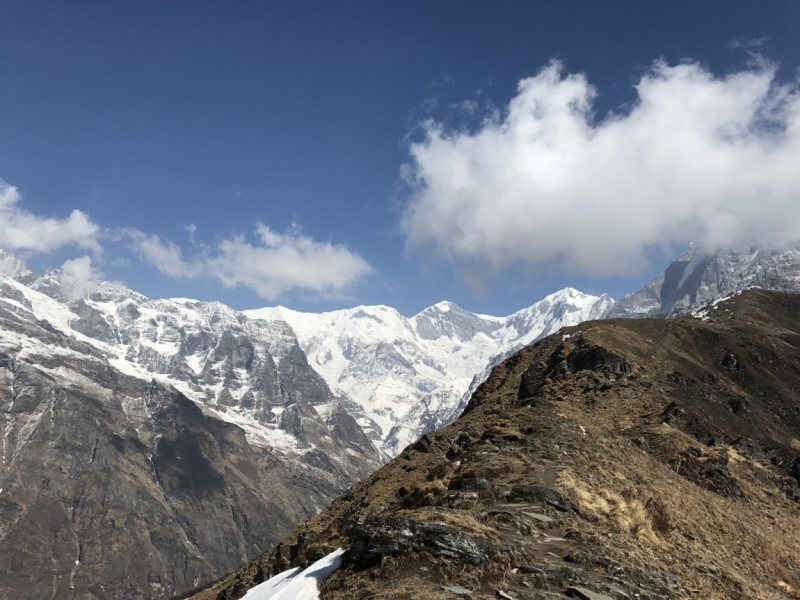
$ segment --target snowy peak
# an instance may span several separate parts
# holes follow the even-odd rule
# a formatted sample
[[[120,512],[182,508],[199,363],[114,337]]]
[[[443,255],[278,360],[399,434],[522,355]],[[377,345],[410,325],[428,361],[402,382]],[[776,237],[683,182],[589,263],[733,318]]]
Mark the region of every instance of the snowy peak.
[[[289,323],[311,365],[336,393],[351,400],[350,411],[361,427],[384,453],[394,455],[426,432],[450,422],[460,414],[473,390],[483,381],[495,364],[520,347],[566,326],[589,319],[602,318],[614,302],[607,296],[591,296],[568,287],[508,317],[497,317],[472,313],[451,302],[439,302],[408,319],[386,306],[365,306],[319,314],[302,313],[279,307],[245,311],[249,319],[282,319]],[[352,405],[360,407],[360,415],[353,412]]]
[[[425,432],[457,418],[474,388],[484,380],[493,365],[517,349],[568,325],[603,316],[613,302],[606,296],[590,296],[568,287],[506,318],[472,313],[451,302],[439,302],[408,319],[388,306],[362,306],[319,314],[301,313],[282,306],[239,312],[218,302],[199,302],[187,298],[151,300],[118,284],[96,281],[88,293],[75,297],[75,283],[58,270],[37,274],[9,255],[4,295],[6,305],[16,302],[15,309],[26,313],[29,323],[43,321],[101,352],[112,366],[131,376],[171,384],[209,413],[244,428],[251,442],[272,447],[307,461],[312,451],[335,454],[352,449],[337,436],[325,420],[336,414],[337,431],[360,429],[379,454],[394,455]],[[353,464],[350,458],[344,458],[346,470],[353,475],[371,460],[365,454]],[[353,419],[352,427],[343,424],[342,410]]]
[[[5,275],[13,278],[16,280],[23,280],[32,278],[37,274],[15,255],[4,250],[0,249],[0,275]]]
[[[461,308],[452,302],[439,302],[416,315],[409,320],[419,336],[424,339],[435,340],[442,337],[455,338],[463,342],[469,341],[478,333],[491,334],[502,327],[502,319],[474,314]]]
[[[537,337],[544,337],[564,326],[567,322],[597,319],[603,318],[615,303],[606,293],[599,297],[586,294],[572,288],[566,288],[547,296],[542,300],[529,307],[511,315],[505,319],[506,325],[514,328],[523,338],[534,330]]]
[[[270,448],[288,458],[316,466],[323,455],[329,463],[328,471],[355,481],[371,471],[382,460],[369,441],[359,454],[351,449],[352,436],[341,440],[324,420],[324,413],[334,414],[335,397],[321,376],[309,366],[291,327],[284,320],[253,320],[221,303],[179,299],[152,300],[115,283],[93,281],[91,292],[75,299],[73,292],[74,280],[57,270],[40,274],[26,268],[15,256],[2,254],[7,274],[0,274],[0,317],[6,320],[0,350],[11,352],[18,358],[52,356],[65,352],[42,343],[36,331],[47,327],[83,345],[87,350],[77,352],[76,360],[91,349],[91,353],[124,374],[145,381],[154,380],[175,387],[208,414],[243,428],[251,444]],[[336,416],[339,431],[357,428],[355,421],[349,427],[340,415]]]

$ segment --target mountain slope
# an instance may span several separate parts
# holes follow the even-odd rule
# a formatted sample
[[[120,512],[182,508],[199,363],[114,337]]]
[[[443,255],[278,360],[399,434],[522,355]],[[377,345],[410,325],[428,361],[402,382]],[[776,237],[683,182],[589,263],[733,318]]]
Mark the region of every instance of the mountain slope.
[[[665,272],[636,293],[627,295],[617,302],[608,314],[608,318],[671,316],[688,312],[726,295],[752,287],[795,293],[800,292],[800,248],[789,248],[778,250],[763,248],[753,248],[739,251],[727,250],[708,253],[692,244],[685,253],[669,265]]]
[[[751,289],[695,317],[593,321],[569,328],[525,348],[493,369],[458,420],[409,448],[258,559],[192,597],[198,600],[236,600],[257,583],[292,566],[304,566],[338,547],[346,548],[342,567],[322,584],[324,598],[453,598],[469,591],[472,598],[591,599],[735,598],[786,599],[800,596],[800,414],[796,390],[800,389],[800,296]]]
[[[614,302],[606,296],[594,297],[568,287],[508,317],[501,318],[471,313],[450,302],[441,302],[407,319],[393,309],[383,306],[366,306],[320,314],[301,313],[281,307],[244,311],[248,317],[268,322],[285,321],[291,326],[312,367],[319,372],[331,388],[347,395],[364,412],[354,415],[372,440],[389,456],[394,456],[408,443],[456,418],[463,409],[471,392],[488,374],[491,367],[517,349],[564,326],[603,316]]]
[[[325,507],[339,492],[376,469],[381,460],[359,426],[310,366],[287,324],[254,322],[220,304],[185,301],[153,301],[115,284],[98,283],[87,297],[72,294],[75,283],[57,272],[37,274],[6,254],[0,279],[0,405],[3,440],[0,470],[0,561],[0,596],[11,598],[167,598],[218,576],[263,551],[301,521]]]

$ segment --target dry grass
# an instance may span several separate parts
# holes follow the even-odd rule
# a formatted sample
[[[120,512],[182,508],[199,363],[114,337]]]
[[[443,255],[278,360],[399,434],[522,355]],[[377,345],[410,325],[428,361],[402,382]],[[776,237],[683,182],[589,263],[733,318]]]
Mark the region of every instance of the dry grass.
[[[473,591],[472,599],[494,598],[494,593],[480,593],[488,581],[501,582],[512,571],[514,558],[507,555],[499,555],[487,563],[478,566],[466,565],[457,566],[451,563],[438,561],[425,552],[416,555],[403,557],[387,556],[374,572],[338,571],[321,585],[321,600],[412,600],[420,598],[439,600],[453,600],[453,594],[440,588],[444,585],[458,585]]]
[[[426,476],[426,480],[430,482],[447,478],[451,471],[453,466],[449,461],[445,460],[445,461],[439,463],[430,470]]]
[[[627,488],[621,492],[621,496],[631,503],[637,502],[644,506],[644,510],[650,521],[653,531],[662,537],[668,535],[674,528],[666,505],[661,501],[646,495],[642,490],[633,488]]]
[[[441,481],[434,481],[415,485],[411,490],[401,497],[401,506],[408,509],[440,505],[447,491],[447,486]]]
[[[558,484],[564,489],[569,491],[573,497],[577,499],[581,512],[594,516],[602,522],[616,528],[625,533],[655,545],[660,545],[662,541],[657,534],[650,511],[637,493],[627,488],[618,493],[608,488],[597,489],[576,478],[568,469],[559,474]],[[618,479],[621,474],[615,472],[614,477]],[[667,508],[662,505],[660,509],[665,512]]]
[[[560,475],[556,486],[571,496],[584,516],[598,519],[597,524],[585,523],[586,531],[610,532],[594,538],[608,557],[646,570],[655,564],[676,574],[683,587],[696,590],[694,597],[713,599],[743,598],[763,600],[774,600],[800,597],[800,510],[781,494],[776,484],[770,496],[764,493],[771,488],[766,477],[777,478],[769,469],[731,450],[729,470],[743,491],[743,499],[729,499],[710,492],[666,469],[644,452],[627,452],[626,443],[603,443],[605,450],[586,463],[590,470],[581,474],[567,468]],[[675,435],[664,427],[658,429],[676,453],[687,450],[694,441],[682,434]],[[710,570],[711,575],[698,572],[697,565]],[[660,532],[668,524],[671,533]],[[662,511],[667,520],[660,524]],[[646,481],[646,486],[632,483]]]

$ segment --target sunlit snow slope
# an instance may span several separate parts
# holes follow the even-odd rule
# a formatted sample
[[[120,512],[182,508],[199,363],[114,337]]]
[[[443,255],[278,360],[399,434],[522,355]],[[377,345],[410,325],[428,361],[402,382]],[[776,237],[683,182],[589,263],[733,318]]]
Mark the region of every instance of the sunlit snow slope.
[[[346,395],[364,411],[357,419],[363,430],[389,455],[395,455],[425,432],[436,429],[456,418],[463,409],[472,390],[487,377],[491,367],[517,349],[565,326],[603,317],[614,303],[608,296],[591,296],[567,287],[508,317],[495,317],[471,313],[450,302],[441,302],[408,319],[387,306],[364,306],[321,314],[301,313],[282,307],[243,311],[250,318],[273,322],[285,321],[292,327],[312,367],[318,371],[332,389]]]

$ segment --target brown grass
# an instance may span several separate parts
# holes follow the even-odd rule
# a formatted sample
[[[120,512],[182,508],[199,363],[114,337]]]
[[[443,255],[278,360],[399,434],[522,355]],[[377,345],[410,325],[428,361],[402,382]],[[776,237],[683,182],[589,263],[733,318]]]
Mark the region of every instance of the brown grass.
[[[587,513],[608,524],[626,533],[656,545],[661,543],[654,527],[653,519],[646,505],[636,493],[627,488],[618,493],[611,489],[605,488],[598,489],[575,478],[568,469],[559,474],[558,482],[561,487],[569,491],[576,500],[582,513]],[[664,526],[663,519],[666,514],[666,507],[661,504],[660,509],[663,513],[658,518],[660,526]],[[622,474],[614,473],[612,477],[619,478]]]
[[[418,509],[408,513],[401,511],[397,515],[404,516],[420,521],[427,521],[452,526],[463,532],[473,536],[487,539],[498,542],[501,538],[496,530],[481,523],[471,514],[467,512],[455,510],[450,510],[443,508],[430,506]]]
[[[431,468],[426,477],[426,480],[430,482],[432,481],[445,479],[449,474],[453,467],[451,463],[445,460],[445,461],[439,463],[432,468]]]
[[[447,488],[442,481],[434,481],[415,485],[401,500],[401,506],[404,508],[415,508],[440,505],[447,491]]]
[[[645,512],[650,520],[653,531],[663,537],[670,533],[674,528],[666,505],[661,501],[646,495],[642,490],[633,488],[628,488],[622,491],[620,495],[630,503],[638,501],[643,504]]]

